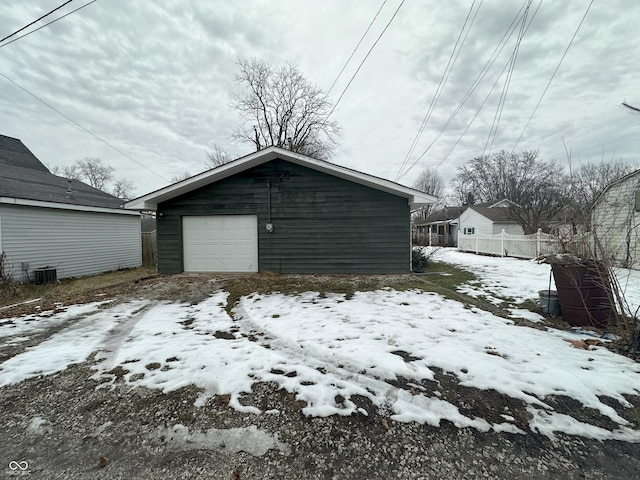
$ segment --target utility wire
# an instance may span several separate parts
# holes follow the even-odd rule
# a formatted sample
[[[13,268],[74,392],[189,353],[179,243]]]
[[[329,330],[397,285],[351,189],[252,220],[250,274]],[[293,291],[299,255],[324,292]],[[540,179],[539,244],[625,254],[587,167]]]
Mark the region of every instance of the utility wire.
[[[473,116],[467,125],[454,144],[449,150],[446,155],[442,158],[434,170],[438,169],[455,149],[473,123],[488,100],[503,74],[504,74],[511,61],[511,57],[503,68],[501,72],[496,79],[482,103]],[[543,1],[541,0],[533,14],[527,26],[527,31],[530,26],[538,11]]]
[[[82,125],[60,111],[45,101],[2,73],[1,71],[0,76],[4,77],[8,81],[48,107],[55,112],[69,121],[95,138],[114,150],[143,168],[147,170],[163,180],[169,181],[153,170],[152,170],[125,153],[88,129]]]
[[[433,146],[439,138],[446,130],[456,116],[492,68],[498,57],[515,31],[523,10],[527,2],[525,1],[519,10],[494,49],[492,53],[480,72],[459,103],[437,135],[425,150],[421,154],[402,174],[399,178],[404,176],[417,165],[420,160],[424,157]],[[510,57],[507,63],[501,72],[491,89],[491,93],[512,59]],[[527,30],[529,28],[541,5],[543,0],[541,0],[528,25]],[[473,121],[486,102],[488,97],[487,97],[472,120]],[[434,170],[440,167],[445,159],[443,159]]]
[[[428,146],[416,160],[398,177],[399,179],[406,175],[426,154],[436,142],[440,136],[444,133],[452,121],[466,103],[493,66],[499,55],[502,51],[515,30],[515,25],[519,18],[524,7],[524,3],[501,38],[481,70],[476,77],[458,105],[449,117],[440,131]]]
[[[359,65],[357,69],[345,87],[330,111],[325,118],[325,123],[334,111],[341,100],[363,65],[388,28],[395,18],[398,12],[403,5],[406,0],[402,0],[398,7],[396,9],[391,18],[382,31],[365,56]]]
[[[495,140],[497,136],[499,125],[501,118],[514,69],[520,45],[526,31],[526,19],[528,15],[532,0],[528,0],[528,2],[522,17],[520,29],[514,48],[509,66],[501,94],[492,123],[492,125],[484,147],[482,157],[487,153],[487,146],[490,155]]]
[[[66,14],[59,17],[43,25],[20,36],[14,39],[1,45],[0,44],[0,48],[4,47],[14,42],[31,34],[68,16],[96,2],[98,0],[92,0],[86,4],[71,11]],[[10,36],[13,36],[17,32],[16,32]],[[8,36],[4,38],[9,38]]]
[[[449,59],[440,79],[427,111],[403,161],[396,175],[395,180],[397,181],[402,171],[405,167],[414,151],[418,141],[422,134],[444,87],[453,68],[479,10],[482,3],[482,0],[474,16],[461,45],[460,41],[465,31],[467,24],[475,6],[476,0],[474,0],[470,8],[450,55]],[[457,47],[460,43],[460,48]]]
[[[50,15],[56,11],[60,9],[66,5],[72,2],[74,0],[67,0],[66,2],[59,6],[49,12],[23,27],[9,35],[1,39],[0,38],[0,43],[1,43],[9,38],[10,38],[46,17]]]
[[[591,0],[584,14],[571,39],[560,60],[546,86],[531,115],[516,142],[511,152],[513,152],[519,143],[541,103],[552,82],[560,67],[565,57],[573,43],[576,36],[583,23],[593,4],[593,0]]]
[[[344,71],[359,47],[375,21],[384,7],[388,0],[384,0],[382,4],[368,26],[353,50],[332,84],[326,93],[325,98],[327,97],[336,84],[338,80]]]

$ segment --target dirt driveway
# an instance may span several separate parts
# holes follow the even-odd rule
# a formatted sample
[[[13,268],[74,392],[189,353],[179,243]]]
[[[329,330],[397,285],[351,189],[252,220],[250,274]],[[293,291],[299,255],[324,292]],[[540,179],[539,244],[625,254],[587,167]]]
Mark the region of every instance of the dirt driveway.
[[[94,356],[85,361],[54,375],[37,377],[0,388],[0,478],[23,477],[54,479],[143,479],[154,478],[181,479],[473,479],[477,478],[514,479],[636,479],[640,470],[640,444],[615,441],[596,441],[574,436],[558,435],[556,442],[528,430],[525,435],[461,429],[446,421],[439,427],[395,422],[374,408],[365,397],[351,399],[368,414],[309,418],[302,413],[303,403],[273,383],[257,383],[247,400],[269,414],[240,413],[229,406],[226,395],[213,396],[202,406],[193,406],[200,393],[196,387],[186,387],[168,394],[115,381],[112,388],[101,388],[99,379],[92,379]],[[223,285],[234,297],[246,291],[300,289],[307,280],[298,278],[212,277],[156,277],[76,294],[65,302],[113,298],[119,303],[133,298],[198,302]],[[468,415],[485,415],[508,406],[526,429],[526,409],[516,401],[498,393],[462,387],[443,371],[436,371],[436,379],[445,395]],[[29,338],[28,342],[0,348],[2,361],[46,340],[57,331],[51,328]],[[353,290],[362,287],[363,278],[319,279],[319,289]],[[387,277],[365,281],[409,289],[413,280],[403,277],[392,279]],[[38,308],[57,308],[54,300],[10,308],[11,316]],[[557,398],[557,408],[581,408],[567,399]],[[400,378],[397,387],[408,381]]]

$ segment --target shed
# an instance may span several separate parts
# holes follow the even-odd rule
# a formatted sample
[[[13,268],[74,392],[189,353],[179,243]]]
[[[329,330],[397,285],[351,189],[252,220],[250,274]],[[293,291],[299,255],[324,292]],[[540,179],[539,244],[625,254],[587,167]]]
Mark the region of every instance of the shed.
[[[640,252],[640,169],[631,173],[608,185],[594,202],[592,213],[592,230],[604,254],[618,264],[626,267],[639,268]]]
[[[197,272],[247,272],[270,271],[281,273],[386,273],[409,272],[411,264],[410,211],[435,202],[435,197],[387,180],[276,147],[269,147],[128,202],[124,208],[156,211],[158,258],[158,271],[162,273]]]
[[[44,269],[55,272],[57,278],[79,277],[123,268],[138,267],[141,263],[140,214],[121,208],[122,200],[76,180],[70,180],[52,174],[19,139],[0,135],[0,250],[5,256],[5,274],[18,281],[34,280],[34,273]]]

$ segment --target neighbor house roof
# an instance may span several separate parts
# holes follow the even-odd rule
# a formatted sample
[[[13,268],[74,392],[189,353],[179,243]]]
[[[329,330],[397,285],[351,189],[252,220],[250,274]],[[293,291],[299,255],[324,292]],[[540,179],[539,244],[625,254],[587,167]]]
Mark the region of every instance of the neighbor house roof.
[[[423,219],[417,220],[413,223],[417,226],[420,226],[432,224],[439,223],[451,222],[457,219],[467,206],[459,206],[449,207],[445,206],[442,210],[434,213]]]
[[[468,206],[468,208],[473,210],[494,222],[507,223],[517,223],[511,214],[510,208],[502,206],[495,206],[507,202],[515,207],[516,204],[507,200],[502,200],[498,202],[493,201],[481,203]]]
[[[159,203],[166,201],[262,164],[273,160],[280,159],[354,182],[363,185],[408,199],[411,208],[416,208],[434,203],[437,199],[436,197],[382,178],[377,177],[325,161],[306,156],[278,147],[270,147],[240,158],[220,166],[132,200],[125,204],[125,208],[140,210],[156,210]]]
[[[77,210],[87,210],[94,211],[119,209],[121,213],[130,213],[121,209],[122,201],[114,196],[85,184],[78,180],[70,180],[52,174],[42,162],[18,139],[0,135],[0,203],[61,208]]]
[[[598,204],[608,191],[616,185],[625,182],[630,179],[637,176],[640,182],[640,168],[620,178],[609,183],[596,198],[593,203],[592,208],[593,208]]]

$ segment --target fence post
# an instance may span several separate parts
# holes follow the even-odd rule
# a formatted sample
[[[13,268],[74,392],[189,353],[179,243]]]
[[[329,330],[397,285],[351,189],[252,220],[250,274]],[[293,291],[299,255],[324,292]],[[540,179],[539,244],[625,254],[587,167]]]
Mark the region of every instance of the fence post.
[[[505,257],[504,244],[505,230],[503,227],[501,234],[501,257]]]
[[[479,252],[479,243],[478,232],[474,232],[475,234],[475,253],[478,254]]]
[[[540,256],[541,252],[541,232],[542,234],[541,228],[538,228],[536,235],[536,258],[538,258]]]
[[[428,227],[428,234],[429,240],[428,244],[431,248],[432,244],[432,227],[430,224]]]

